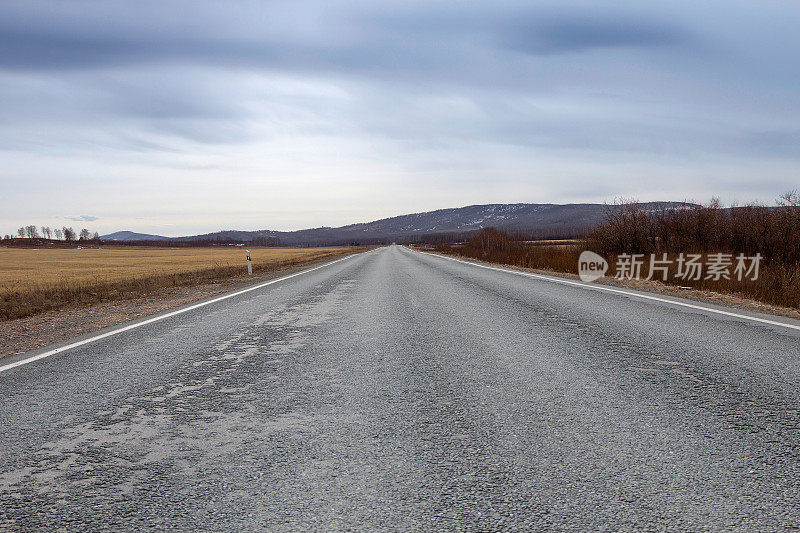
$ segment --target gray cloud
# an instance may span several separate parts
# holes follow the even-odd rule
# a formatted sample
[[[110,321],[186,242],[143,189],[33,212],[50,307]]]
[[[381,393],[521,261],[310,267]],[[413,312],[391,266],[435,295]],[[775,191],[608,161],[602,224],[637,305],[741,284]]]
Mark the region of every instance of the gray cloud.
[[[306,11],[314,11],[314,3],[279,11],[288,17],[278,21],[265,9],[254,9],[251,14],[264,25],[255,27],[233,3],[230,10],[211,12],[188,5],[179,11],[164,4],[149,4],[150,11],[137,6],[135,10],[116,3],[87,5],[77,2],[71,11],[67,4],[34,2],[32,8],[9,9],[0,23],[0,64],[6,68],[25,69],[96,68],[136,63],[169,62],[271,68],[349,70],[376,69],[426,70],[443,60],[471,52],[470,47],[509,44],[527,52],[544,54],[620,46],[653,46],[679,43],[686,32],[675,24],[660,22],[658,14],[640,14],[638,18],[622,11],[576,10],[544,5],[536,8],[487,4],[419,4],[343,5],[337,10],[318,3],[317,12],[329,16],[308,17]],[[79,16],[89,8],[94,16]],[[309,24],[297,23],[307,17]]]
[[[543,21],[517,30],[511,43],[515,48],[535,54],[576,52],[599,48],[627,47],[642,48],[682,44],[687,38],[684,30],[665,24],[647,20],[643,21],[623,16],[612,17],[598,14],[590,17],[583,16],[561,17]]]
[[[99,220],[99,217],[94,216],[90,215],[80,215],[76,216],[67,216],[61,217],[67,220],[83,222],[83,221],[90,222],[94,221]]]
[[[0,4],[0,150],[3,154],[8,212],[28,202],[46,185],[54,197],[41,210],[58,213],[59,199],[69,198],[72,212],[96,212],[106,223],[123,211],[137,215],[154,205],[209,214],[222,189],[254,191],[263,184],[263,198],[279,207],[309,191],[339,195],[341,181],[357,176],[343,203],[385,205],[402,198],[406,186],[423,180],[434,189],[427,198],[463,198],[463,202],[583,199],[649,194],[676,199],[723,192],[712,187],[769,197],[789,186],[800,158],[798,138],[800,70],[790,68],[797,63],[800,38],[792,25],[798,12],[788,4],[734,4],[721,0],[700,4],[680,0],[667,6],[625,1],[602,6],[590,1],[494,2],[210,2],[32,1]],[[109,212],[94,211],[99,199],[108,200]],[[421,200],[409,192],[408,206]]]

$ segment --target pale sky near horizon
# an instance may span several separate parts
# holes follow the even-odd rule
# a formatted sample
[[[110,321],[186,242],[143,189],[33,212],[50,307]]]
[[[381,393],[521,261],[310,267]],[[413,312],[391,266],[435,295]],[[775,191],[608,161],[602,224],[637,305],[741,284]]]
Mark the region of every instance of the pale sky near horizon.
[[[163,1],[42,1],[0,2],[0,235],[26,224],[84,227],[102,234],[124,229],[174,236],[228,229],[290,229],[340,225],[413,212],[484,203],[563,203],[612,201],[615,197],[661,200],[773,201],[782,192],[800,187],[800,1],[617,2],[575,1],[512,2],[360,1],[349,2]]]

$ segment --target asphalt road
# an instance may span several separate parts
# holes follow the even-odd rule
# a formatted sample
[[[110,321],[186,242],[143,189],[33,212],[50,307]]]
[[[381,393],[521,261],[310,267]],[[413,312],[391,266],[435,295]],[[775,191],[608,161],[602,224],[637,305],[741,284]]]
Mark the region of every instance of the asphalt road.
[[[393,246],[362,254],[268,286],[89,343],[0,373],[0,529],[133,529],[488,530],[550,528],[558,530],[782,530],[800,527],[800,332],[779,326],[475,267]]]

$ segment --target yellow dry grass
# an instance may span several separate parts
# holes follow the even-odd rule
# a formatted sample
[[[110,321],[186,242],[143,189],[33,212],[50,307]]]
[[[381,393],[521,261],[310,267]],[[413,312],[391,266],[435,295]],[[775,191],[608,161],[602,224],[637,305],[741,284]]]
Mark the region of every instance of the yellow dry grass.
[[[66,281],[80,283],[101,281],[108,282],[159,275],[182,273],[227,267],[241,267],[242,273],[246,273],[245,248],[227,246],[195,248],[178,248],[109,246],[98,248],[72,249],[63,248],[42,249],[0,248],[0,287],[7,289],[18,289]],[[343,251],[340,247],[320,248],[288,248],[254,247],[250,249],[254,270],[262,270],[264,266],[278,263],[311,260],[318,257],[325,257],[332,252]]]
[[[171,248],[151,247],[104,246],[93,248],[54,248],[48,249],[0,248],[0,320],[18,318],[71,305],[86,305],[104,301],[151,295],[164,288],[197,285],[246,275],[245,248],[228,246]],[[254,247],[250,249],[254,275],[305,265],[361,250],[355,247],[292,248]]]

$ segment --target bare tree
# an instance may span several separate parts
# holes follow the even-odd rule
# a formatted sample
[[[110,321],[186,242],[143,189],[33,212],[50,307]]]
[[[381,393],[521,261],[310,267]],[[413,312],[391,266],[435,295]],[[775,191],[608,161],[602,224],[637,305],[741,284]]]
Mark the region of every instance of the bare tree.
[[[51,239],[52,237],[52,232],[50,227],[46,226],[42,226],[41,228],[42,234],[46,239]]]
[[[61,229],[56,228],[52,231],[54,231],[54,235],[57,240],[62,240],[63,236],[63,233]]]
[[[88,229],[84,228],[80,231],[79,240],[83,241],[88,240],[91,238],[91,234]]]
[[[17,231],[18,237],[21,238],[25,238],[26,234],[26,230],[24,227],[20,227]]]
[[[62,229],[64,236],[65,241],[70,242],[75,240],[76,239],[76,235],[75,230],[71,227],[63,227]]]
[[[32,239],[37,238],[39,237],[37,225],[29,225],[25,227],[25,231],[28,238]]]
[[[98,232],[95,232],[93,235],[93,240],[98,241],[100,240],[100,237]]]

